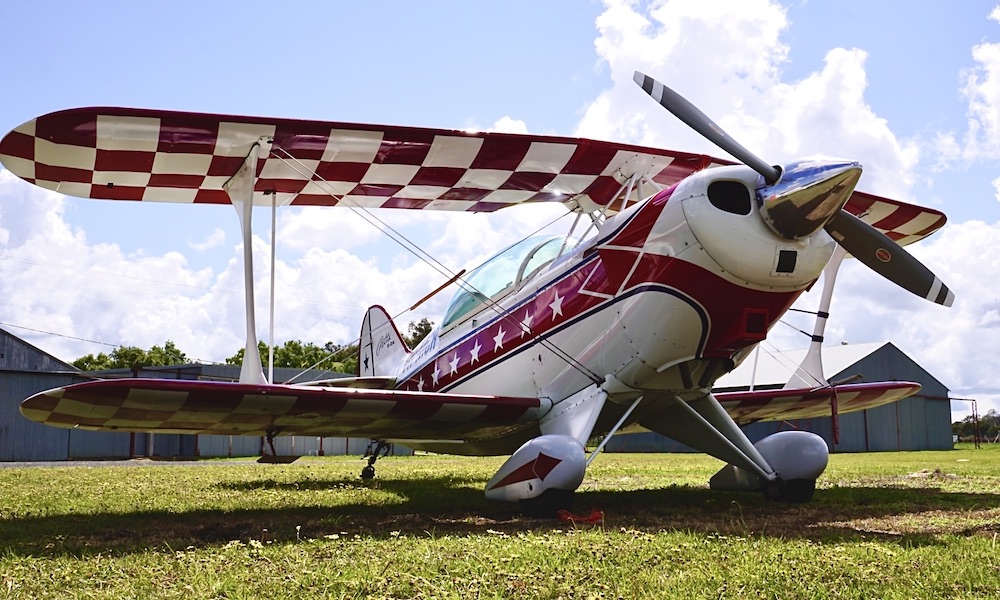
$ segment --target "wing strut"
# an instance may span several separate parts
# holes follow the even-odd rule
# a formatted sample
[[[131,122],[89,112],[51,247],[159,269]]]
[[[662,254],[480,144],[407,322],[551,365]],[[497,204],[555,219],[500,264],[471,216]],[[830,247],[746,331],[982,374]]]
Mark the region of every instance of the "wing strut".
[[[639,395],[626,410],[608,433],[603,438],[597,447],[591,453],[586,462],[586,465],[589,466],[602,450],[608,442],[619,430],[633,411],[643,399],[643,396]]]
[[[775,470],[761,454],[711,393],[707,391],[703,396],[691,401],[686,401],[675,395],[668,407],[652,416],[640,421],[640,425],[748,471],[767,481],[776,480]]]
[[[275,298],[276,266],[276,227],[277,205],[277,194],[272,191],[271,219],[270,254],[270,285],[269,308],[269,334],[268,345],[269,349],[268,362],[268,369],[267,382],[274,382],[274,350]]]
[[[845,257],[846,251],[842,246],[838,245],[823,272],[823,288],[809,347],[803,360],[784,387],[786,389],[812,388],[830,385],[824,375],[822,359],[822,347],[825,329],[828,318],[832,300],[832,295],[840,265]]]
[[[263,138],[254,144],[244,162],[234,176],[223,185],[239,217],[242,231],[244,268],[246,326],[246,341],[239,383],[266,384],[258,349],[258,344],[256,332],[252,244],[252,218],[254,185],[257,177],[256,170],[261,143],[267,139]]]

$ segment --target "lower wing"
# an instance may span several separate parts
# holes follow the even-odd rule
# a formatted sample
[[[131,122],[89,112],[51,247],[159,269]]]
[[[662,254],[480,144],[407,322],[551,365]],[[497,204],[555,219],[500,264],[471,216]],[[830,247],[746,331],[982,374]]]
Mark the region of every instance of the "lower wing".
[[[834,400],[836,404],[836,412],[840,414],[864,410],[901,400],[918,392],[921,387],[918,383],[894,381],[850,384],[810,389],[784,389],[714,393],[715,397],[734,420],[740,425],[761,421],[778,421],[832,416]]]
[[[480,439],[504,433],[536,421],[550,406],[548,399],[461,394],[413,392],[377,389],[287,385],[263,385],[183,380],[144,379],[121,379],[86,382],[41,392],[23,401],[20,409],[25,418],[51,426],[92,430],[195,434],[247,435],[304,435],[350,437],[428,439]]]

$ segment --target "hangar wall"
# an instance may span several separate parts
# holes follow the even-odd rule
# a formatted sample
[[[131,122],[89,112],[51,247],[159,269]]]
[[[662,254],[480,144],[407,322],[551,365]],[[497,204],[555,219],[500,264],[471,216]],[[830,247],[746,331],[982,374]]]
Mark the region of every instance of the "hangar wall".
[[[163,458],[260,456],[264,441],[262,437],[206,435],[152,434],[120,432],[100,432],[57,428],[39,424],[22,417],[18,408],[22,400],[38,392],[87,380],[78,369],[50,355],[0,328],[0,461],[53,461],[88,458],[97,459],[143,457],[159,457]],[[282,455],[362,455],[370,440],[360,438],[283,436],[275,439],[275,450]],[[237,379],[240,367],[224,365],[180,365],[143,369],[138,372],[123,370],[101,373],[106,376],[136,376],[181,379]],[[300,373],[298,369],[275,369],[275,380],[284,381]],[[319,372],[311,374],[313,379],[343,377],[340,373]],[[391,453],[395,455],[413,454],[411,449],[396,444]]]

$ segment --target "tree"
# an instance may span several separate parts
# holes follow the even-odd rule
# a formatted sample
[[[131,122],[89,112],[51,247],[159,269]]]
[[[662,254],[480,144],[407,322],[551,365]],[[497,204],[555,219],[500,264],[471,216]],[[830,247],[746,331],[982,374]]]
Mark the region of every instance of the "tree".
[[[978,429],[981,437],[995,439],[1000,432],[1000,414],[995,409],[991,409],[984,415],[980,416]],[[972,415],[968,415],[963,420],[952,423],[952,429],[954,434],[958,435],[960,439],[970,439],[974,437],[975,433],[975,424]]]
[[[409,348],[415,348],[433,329],[434,323],[423,317],[419,322],[410,322],[408,326],[407,334],[403,336],[406,343]]]
[[[161,366],[185,364],[189,362],[188,358],[185,353],[178,349],[172,341],[167,340],[162,347],[158,346],[154,346],[147,352],[148,364],[144,366]]]
[[[329,342],[320,347],[311,342],[303,342],[299,340],[290,340],[279,346],[275,345],[274,356],[274,366],[280,368],[288,368],[307,369],[311,367],[326,370],[351,373],[356,372],[357,366],[357,345],[340,345]],[[269,347],[265,342],[259,341],[258,347],[261,363],[266,368],[269,363]],[[241,348],[237,353],[225,360],[226,364],[235,365],[242,365],[245,350]]]
[[[147,351],[135,346],[121,346],[112,351],[109,355],[101,352],[97,355],[89,354],[76,360],[71,364],[84,371],[92,371],[128,368],[133,370],[151,366],[163,366],[183,364],[188,360],[185,353],[179,350],[172,341],[168,340],[161,346],[154,346]]]
[[[357,344],[341,345],[329,342],[323,347],[332,355],[329,364],[325,367],[329,370],[344,373],[354,374],[358,373],[358,358],[359,348]]]

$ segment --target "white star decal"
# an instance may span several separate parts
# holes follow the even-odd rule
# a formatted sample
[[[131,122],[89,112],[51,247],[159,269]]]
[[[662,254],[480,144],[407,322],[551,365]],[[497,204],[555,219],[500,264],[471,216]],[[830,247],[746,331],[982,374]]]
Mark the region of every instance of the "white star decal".
[[[450,362],[451,374],[457,373],[457,369],[459,361],[457,350],[453,358]]]
[[[558,316],[562,316],[562,310],[561,306],[563,299],[559,295],[557,290],[553,302],[548,305],[552,309],[553,313],[552,316],[554,320]]]
[[[432,374],[433,384],[435,384],[436,385],[439,381],[439,379],[441,372],[436,362],[435,363],[434,370]]]
[[[495,344],[494,351],[503,349],[503,340],[505,335],[505,331],[503,329],[501,324],[498,330],[498,334],[492,338]]]
[[[471,363],[476,363],[479,359],[479,354],[481,346],[477,339],[474,346],[471,350]]]
[[[521,329],[522,331],[521,336],[522,338],[527,334],[531,332],[531,326],[533,317],[530,313],[526,311],[525,317],[521,323]]]
[[[424,388],[425,383],[423,377],[421,377],[418,381],[417,389],[422,392]]]

